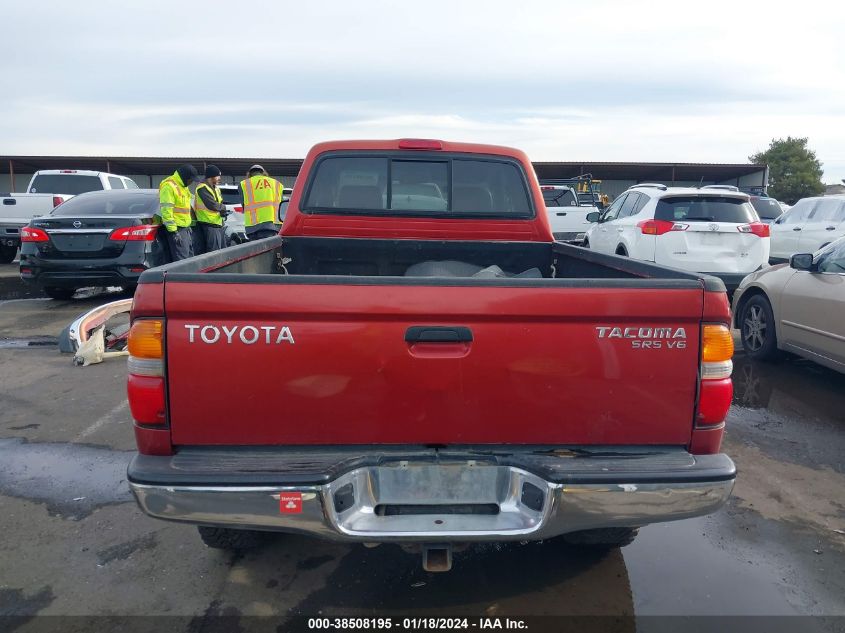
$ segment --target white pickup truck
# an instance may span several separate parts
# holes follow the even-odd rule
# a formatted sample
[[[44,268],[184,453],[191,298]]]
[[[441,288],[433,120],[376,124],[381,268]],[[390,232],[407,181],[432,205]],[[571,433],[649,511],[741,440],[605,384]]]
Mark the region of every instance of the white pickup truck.
[[[592,212],[599,211],[597,207],[582,203],[579,196],[574,188],[566,185],[541,184],[541,190],[548,215],[549,222],[555,240],[580,246],[584,244],[586,233],[593,223],[587,220],[587,215]]]
[[[43,170],[35,173],[27,186],[27,193],[0,193],[0,263],[5,264],[11,263],[14,259],[20,244],[20,229],[35,217],[47,214],[59,204],[76,195],[90,191],[109,189],[129,189],[138,188],[137,184],[130,178],[109,173],[84,170]]]

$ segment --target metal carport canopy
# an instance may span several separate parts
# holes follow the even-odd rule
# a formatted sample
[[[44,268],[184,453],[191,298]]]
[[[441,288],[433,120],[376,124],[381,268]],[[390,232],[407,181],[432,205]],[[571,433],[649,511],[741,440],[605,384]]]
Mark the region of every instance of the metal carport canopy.
[[[10,174],[11,169],[18,173],[29,173],[44,169],[83,169],[112,172],[127,175],[139,174],[152,176],[172,173],[181,164],[190,163],[201,169],[208,163],[217,165],[227,176],[242,176],[252,164],[261,163],[272,175],[296,177],[304,159],[287,158],[157,157],[62,156],[6,156],[0,157],[0,173]],[[718,182],[764,171],[767,166],[758,164],[619,162],[555,161],[555,162],[533,162],[538,178],[566,178],[589,173],[596,179],[670,182],[698,180]]]

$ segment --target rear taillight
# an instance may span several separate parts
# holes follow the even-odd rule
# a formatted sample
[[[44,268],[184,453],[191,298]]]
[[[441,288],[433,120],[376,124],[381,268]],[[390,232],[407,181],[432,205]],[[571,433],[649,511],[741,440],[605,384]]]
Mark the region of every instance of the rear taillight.
[[[44,230],[32,227],[23,227],[20,232],[21,242],[45,242],[49,241],[49,236]]]
[[[243,213],[243,207],[239,205],[234,207],[234,211],[238,213]]]
[[[550,191],[554,190],[554,186],[542,186],[540,187],[541,191]]]
[[[154,319],[136,319],[130,329],[128,340],[129,357],[127,366],[128,370],[127,392],[130,409],[133,418],[139,425],[162,425],[166,423],[163,353],[163,336],[164,324],[162,320]]]
[[[54,208],[58,206],[64,202],[64,198],[61,196],[53,196],[52,198],[53,206]]]
[[[733,366],[732,359],[734,348],[732,335],[728,326],[721,324],[706,324],[702,326],[701,347],[700,390],[696,418],[696,425],[701,426],[721,424],[727,415],[733,395],[731,376]]]
[[[110,239],[116,241],[152,241],[155,239],[158,227],[155,225],[143,225],[126,227],[117,229],[110,234]]]
[[[738,231],[744,233],[750,233],[762,238],[770,237],[770,225],[760,222],[747,224],[738,226]]]
[[[662,220],[645,220],[636,224],[643,234],[648,235],[662,235],[672,231],[686,231],[690,225],[681,223]]]

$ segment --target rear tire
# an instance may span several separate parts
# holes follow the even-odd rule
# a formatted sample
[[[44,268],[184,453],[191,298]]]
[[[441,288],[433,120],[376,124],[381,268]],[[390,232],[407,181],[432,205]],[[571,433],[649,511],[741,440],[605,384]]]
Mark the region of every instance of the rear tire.
[[[746,354],[752,359],[767,361],[774,360],[778,354],[777,342],[773,312],[769,301],[763,294],[758,294],[751,297],[744,305],[740,319],[740,327],[742,344]]]
[[[628,257],[628,253],[624,246],[619,246],[617,247],[615,255],[619,256]]]
[[[588,239],[585,238],[584,242],[583,243],[583,247],[588,249],[590,248],[590,244]]]
[[[268,533],[264,532],[204,526],[198,526],[198,531],[203,543],[212,548],[238,552],[257,548],[263,544],[268,540]]]
[[[562,540],[573,545],[601,548],[613,548],[626,546],[633,542],[638,533],[638,528],[614,527],[616,528],[600,528],[569,533],[561,536]]]
[[[68,300],[72,298],[76,291],[76,288],[50,287],[45,287],[43,290],[48,297],[57,300]]]
[[[14,246],[2,245],[4,246],[0,246],[0,263],[5,264],[9,264],[13,262],[17,253],[18,247]]]

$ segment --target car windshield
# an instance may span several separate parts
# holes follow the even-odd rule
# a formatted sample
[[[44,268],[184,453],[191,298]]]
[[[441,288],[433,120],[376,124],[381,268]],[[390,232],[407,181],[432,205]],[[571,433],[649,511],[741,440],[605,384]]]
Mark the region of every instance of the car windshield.
[[[571,189],[564,188],[562,189],[543,189],[542,192],[545,203],[547,207],[578,206],[578,200],[575,194]]]
[[[754,209],[746,199],[720,196],[683,196],[663,198],[658,201],[655,211],[655,220],[678,221],[694,221],[721,222],[745,224],[757,221],[758,217]]]
[[[783,211],[779,203],[774,198],[752,198],[751,203],[754,208],[757,212],[760,219],[776,219],[782,215]]]
[[[98,176],[69,174],[44,174],[35,176],[29,190],[30,193],[44,193],[78,195],[84,193],[103,189],[103,185]]]
[[[59,205],[50,214],[54,216],[79,216],[116,215],[154,215],[158,210],[158,195],[156,191],[142,192],[135,190],[131,193],[126,190],[111,190],[106,192],[81,195],[73,198]]]

